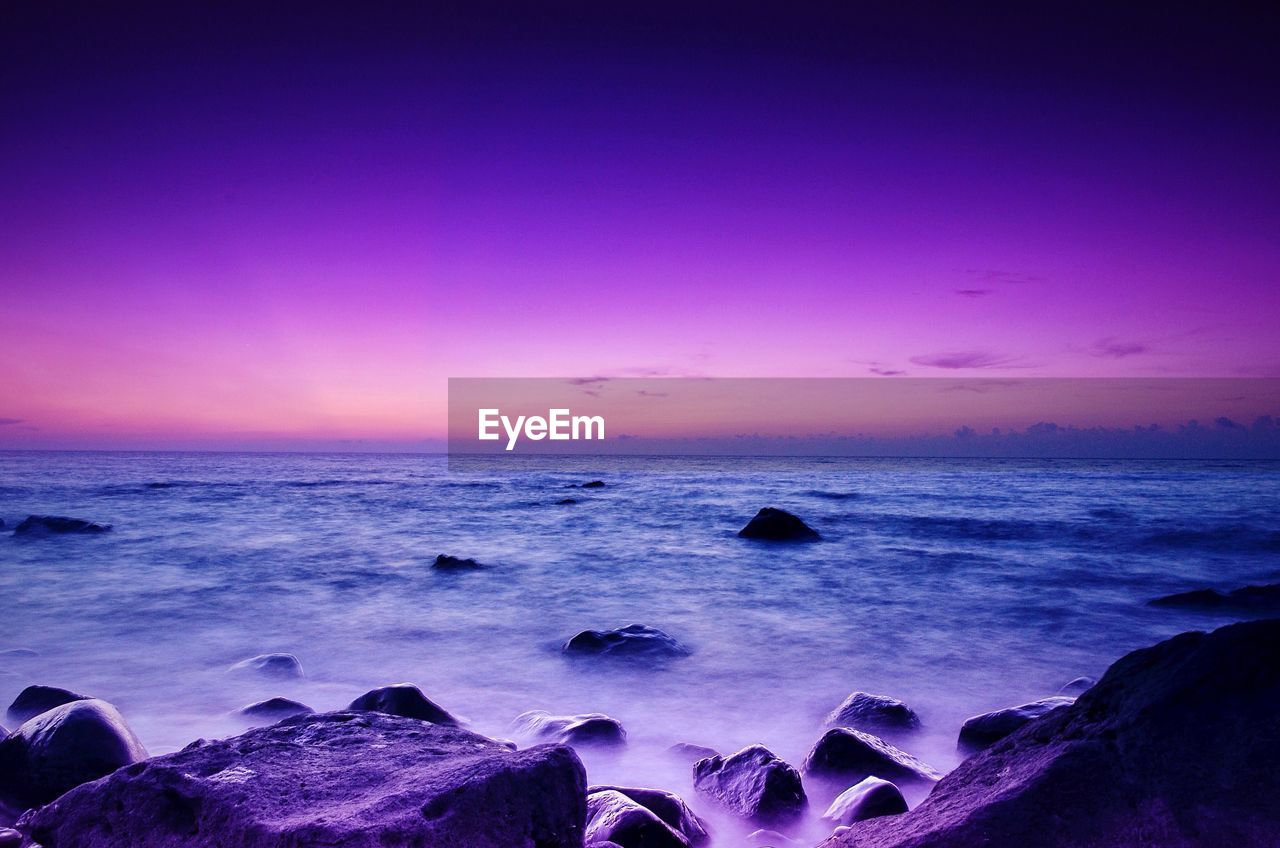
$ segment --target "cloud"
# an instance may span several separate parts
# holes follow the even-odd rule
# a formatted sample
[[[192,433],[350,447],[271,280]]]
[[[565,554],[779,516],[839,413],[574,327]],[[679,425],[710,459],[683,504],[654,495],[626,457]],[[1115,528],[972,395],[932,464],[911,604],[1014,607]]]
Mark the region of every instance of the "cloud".
[[[961,369],[999,368],[1010,365],[1016,361],[1014,357],[988,351],[969,351],[937,353],[912,357],[910,361],[917,365],[950,370]]]
[[[904,370],[883,368],[879,367],[870,367],[868,372],[881,376],[899,376],[904,375],[908,372]]]
[[[1149,348],[1147,344],[1139,342],[1126,342],[1113,337],[1108,337],[1095,342],[1091,349],[1092,355],[1097,357],[1119,359],[1141,354],[1148,352]]]
[[[0,417],[0,426],[7,425],[14,425],[23,423],[26,419],[7,417]]]
[[[965,274],[984,283],[1001,284],[1024,284],[1045,282],[1045,278],[1038,275],[1016,271],[996,269],[966,269]]]
[[[968,298],[981,298],[991,293],[992,289],[983,289],[969,288],[967,289],[959,289],[955,290],[955,294]]]

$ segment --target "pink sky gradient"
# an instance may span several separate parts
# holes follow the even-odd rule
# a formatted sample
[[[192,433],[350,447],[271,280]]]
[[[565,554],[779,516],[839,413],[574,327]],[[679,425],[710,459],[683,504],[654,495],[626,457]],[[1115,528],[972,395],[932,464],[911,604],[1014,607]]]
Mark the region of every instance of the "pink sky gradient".
[[[449,376],[1280,376],[1280,183],[1274,122],[1244,107],[1219,113],[1200,99],[1134,100],[1089,84],[1063,98],[1057,88],[966,74],[874,73],[855,64],[816,69],[786,54],[743,71],[743,56],[662,52],[633,44],[626,64],[558,46],[551,61],[537,42],[514,53],[479,47],[443,58],[371,51],[324,62],[321,49],[275,64],[254,53],[176,54],[102,73],[72,68],[45,78],[31,47],[4,98],[22,119],[3,130],[0,262],[0,447],[409,445],[443,436]]]

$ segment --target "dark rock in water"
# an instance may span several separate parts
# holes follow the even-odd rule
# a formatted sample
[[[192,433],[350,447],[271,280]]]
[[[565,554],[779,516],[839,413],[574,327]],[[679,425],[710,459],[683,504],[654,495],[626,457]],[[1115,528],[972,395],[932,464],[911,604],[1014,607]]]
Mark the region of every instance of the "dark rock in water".
[[[95,780],[120,768],[145,759],[148,754],[114,706],[100,700],[91,699],[72,701],[42,713],[26,722],[0,743],[0,795],[29,806],[47,803],[80,784]]]
[[[1038,718],[1055,709],[1072,704],[1075,699],[1067,696],[1056,696],[972,717],[964,722],[960,731],[958,745],[961,750],[970,752],[980,750],[1004,738],[1034,719]]]
[[[1058,694],[1063,696],[1076,697],[1096,685],[1096,679],[1081,676],[1074,679],[1065,684],[1059,689]]]
[[[874,777],[869,777],[839,794],[821,818],[835,825],[847,825],[877,817],[904,813],[908,811],[908,806],[901,792],[893,783]]]
[[[743,529],[739,531],[738,536],[744,538],[777,541],[807,541],[821,539],[820,535],[796,516],[784,510],[767,507],[760,510]]]
[[[569,484],[567,488],[574,488],[593,489],[606,487],[604,481],[598,480],[595,480],[580,484]]]
[[[80,519],[57,516],[39,515],[30,515],[13,529],[15,535],[45,536],[59,534],[103,533],[111,529],[111,525],[104,525]]]
[[[275,721],[297,715],[307,714],[315,712],[310,707],[297,701],[281,697],[274,697],[269,699],[251,704],[241,708],[238,712],[242,717]]]
[[[1224,593],[1214,589],[1202,589],[1165,596],[1151,601],[1149,605],[1193,610],[1247,613],[1263,613],[1280,611],[1280,584],[1246,586]]]
[[[516,718],[513,726],[519,733],[537,739],[567,744],[577,747],[590,747],[607,748],[624,746],[626,742],[626,733],[621,723],[611,717],[598,713],[569,716],[555,716],[541,710],[525,712]]]
[[[296,717],[225,740],[194,744],[179,752],[158,757],[71,792],[19,822],[45,848],[278,848],[321,845],[348,848],[385,848],[389,846],[456,846],[468,848],[577,848],[582,845],[586,809],[584,768],[571,750],[562,746],[542,746],[517,753],[467,731],[384,714],[340,712]]]
[[[590,794],[608,791],[620,793],[658,817],[666,825],[682,837],[688,846],[700,846],[709,840],[709,834],[705,824],[679,796],[664,790],[615,786],[592,786],[588,790],[590,804]],[[594,837],[614,840],[626,848],[628,842],[613,836]],[[588,831],[588,840],[593,835]]]
[[[461,558],[449,555],[441,554],[436,557],[432,568],[448,570],[469,570],[482,568],[482,565],[474,559],[470,558]]]
[[[82,695],[63,688],[40,685],[31,685],[22,690],[8,708],[6,715],[10,720],[21,723],[58,706],[75,701],[89,700],[89,696]]]
[[[27,659],[39,657],[39,652],[28,648],[12,648],[8,649],[0,650],[0,659]]]
[[[914,730],[920,728],[920,721],[916,713],[903,702],[890,697],[855,691],[824,719],[824,727],[849,727],[873,732]]]
[[[941,781],[917,808],[904,815],[857,824],[847,833],[824,844],[831,848],[946,848],[979,845],[988,848],[1204,848],[1208,846],[1275,846],[1280,829],[1280,770],[1280,711],[1280,620],[1236,624],[1208,633],[1186,633],[1124,657],[1072,705],[1053,711],[964,762]]]
[[[571,498],[565,498],[556,500],[555,505],[572,505],[578,503],[577,499]]]
[[[840,727],[827,731],[809,753],[802,767],[805,775],[826,781],[842,783],[846,786],[872,776],[900,784],[928,784],[938,780],[941,775],[933,768],[876,736],[849,728]]]
[[[460,722],[455,717],[425,696],[417,686],[409,683],[402,683],[382,687],[372,690],[352,702],[347,709],[355,711],[372,711],[410,718],[448,726],[459,726]]]
[[[565,643],[563,650],[566,654],[603,655],[615,657],[681,657],[689,655],[691,651],[681,643],[661,630],[645,625],[633,624],[628,626],[612,630],[587,630],[579,633]]]
[[[237,662],[227,670],[236,674],[255,673],[268,677],[287,679],[288,678],[300,678],[304,676],[301,664],[296,656],[286,653],[270,653],[256,656]]]
[[[799,772],[761,745],[753,745],[727,757],[717,756],[697,761],[693,767],[693,783],[697,792],[734,815],[760,825],[786,827],[804,815],[808,803]]]
[[[600,841],[611,842],[625,848],[689,848],[690,843],[652,811],[621,792],[604,788],[589,790],[587,801],[586,839],[595,842]]]
[[[719,752],[709,747],[686,742],[677,742],[666,749],[667,753],[674,759],[691,764],[701,759],[718,756]]]

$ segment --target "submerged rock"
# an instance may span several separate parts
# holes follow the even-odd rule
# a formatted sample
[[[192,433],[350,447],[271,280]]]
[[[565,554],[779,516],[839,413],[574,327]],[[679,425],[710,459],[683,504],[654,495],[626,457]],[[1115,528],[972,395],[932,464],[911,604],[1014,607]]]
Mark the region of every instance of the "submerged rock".
[[[625,627],[611,630],[588,630],[580,632],[565,643],[562,650],[567,654],[588,655],[605,655],[615,657],[683,657],[692,653],[687,647],[661,630],[645,625],[633,624]]]
[[[573,498],[563,498],[555,501],[555,505],[572,505],[578,503],[577,499]]]
[[[824,719],[824,727],[848,727],[873,732],[914,730],[920,728],[920,720],[916,713],[902,701],[890,697],[855,691]]]
[[[799,772],[761,745],[753,745],[727,757],[716,756],[700,760],[693,765],[693,783],[697,792],[734,815],[760,825],[786,827],[804,815],[808,803]]]
[[[373,689],[351,702],[347,709],[354,711],[372,711],[415,719],[447,726],[459,726],[460,722],[448,712],[425,696],[417,686],[409,683],[401,683]]]
[[[14,528],[14,535],[45,536],[59,534],[69,534],[102,533],[110,530],[112,525],[105,525],[81,519],[58,516],[42,515],[30,515]]]
[[[744,538],[775,541],[808,541],[820,539],[820,535],[796,516],[787,511],[770,507],[761,509],[743,529],[739,531],[738,536]]]
[[[698,760],[720,755],[718,751],[709,747],[686,742],[678,742],[666,748],[666,753],[673,759],[692,764]]]
[[[1073,704],[1050,712],[968,760],[944,778],[918,807],[906,814],[857,824],[847,833],[824,844],[830,848],[945,848],[974,845],[990,848],[1189,848],[1274,845],[1280,829],[1280,771],[1280,712],[1280,620],[1236,624],[1208,633],[1186,633],[1124,657]]]
[[[680,797],[672,793],[657,789],[614,786],[596,786],[588,788],[589,795],[596,792],[611,791],[620,793],[654,814],[679,835],[691,846],[699,846],[709,840],[709,834],[705,824]],[[604,837],[612,839],[625,847],[627,843],[614,837]]]
[[[0,659],[27,659],[39,657],[39,652],[29,648],[11,648],[0,650]]]
[[[1038,718],[1055,709],[1073,704],[1075,698],[1064,696],[1055,696],[1036,701],[971,717],[964,722],[959,734],[958,746],[961,750],[970,752],[980,750],[1004,738],[1034,719]]]
[[[1203,589],[1168,595],[1151,601],[1149,605],[1193,610],[1250,613],[1280,612],[1280,584],[1246,586],[1225,593],[1214,589]]]
[[[82,695],[63,688],[41,685],[31,685],[22,690],[8,708],[6,714],[9,719],[18,723],[24,722],[53,708],[75,701],[88,700],[89,696]]]
[[[584,770],[571,750],[562,746],[544,746],[516,752],[467,731],[384,714],[340,712],[296,717],[225,740],[194,744],[177,753],[160,756],[73,791],[28,816],[20,823],[45,848],[271,848],[328,845],[350,848],[384,848],[389,845],[428,846],[575,848],[582,845],[586,808]]]
[[[469,570],[478,569],[483,567],[479,562],[472,558],[461,558],[444,554],[439,554],[433,562],[433,568],[445,570]]]
[[[596,713],[571,716],[556,716],[541,710],[527,711],[517,717],[512,726],[518,733],[536,739],[566,744],[576,747],[589,747],[608,748],[624,746],[626,742],[626,732],[620,722],[606,715]]]
[[[274,721],[297,715],[308,714],[314,712],[310,707],[297,701],[281,697],[274,697],[269,699],[257,702],[246,706],[237,711],[239,715],[247,718]]]
[[[610,789],[590,790],[587,799],[586,839],[590,841],[612,843],[624,848],[689,848],[690,843],[652,811],[621,792]]]
[[[300,678],[304,676],[301,664],[296,655],[285,653],[269,653],[252,657],[236,663],[227,670],[236,674],[255,673],[268,677],[287,679],[288,678]]]
[[[49,802],[71,789],[109,774],[117,769],[146,759],[147,752],[115,707],[101,700],[89,699],[69,702],[42,713],[26,722],[0,742],[0,794],[22,805],[32,806]]]
[[[579,488],[588,489],[603,488],[606,484],[601,480],[595,480],[580,484],[569,484],[567,488]]]
[[[897,815],[908,811],[908,806],[901,792],[893,783],[874,777],[868,777],[846,790],[837,797],[823,815],[823,819],[835,825],[849,825],[856,822],[887,815]]]
[[[849,728],[840,727],[827,731],[809,753],[802,767],[805,775],[831,782],[856,783],[872,776],[901,784],[928,784],[938,780],[941,776],[939,772],[916,758],[874,735]]]

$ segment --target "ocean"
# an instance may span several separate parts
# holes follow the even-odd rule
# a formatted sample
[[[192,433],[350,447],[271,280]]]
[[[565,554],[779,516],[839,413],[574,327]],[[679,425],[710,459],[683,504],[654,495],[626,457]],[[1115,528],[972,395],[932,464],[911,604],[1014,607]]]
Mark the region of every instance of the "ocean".
[[[0,533],[0,649],[29,648],[37,656],[0,656],[0,699],[6,703],[31,682],[62,686],[116,703],[153,754],[244,729],[235,708],[271,696],[290,696],[321,710],[340,708],[373,686],[409,680],[480,733],[509,738],[511,721],[522,711],[602,712],[623,721],[630,741],[622,753],[582,751],[590,782],[656,786],[678,792],[711,821],[719,846],[736,845],[744,830],[693,796],[688,767],[663,753],[674,742],[687,741],[729,752],[758,741],[797,766],[821,733],[821,717],[855,689],[902,698],[919,713],[925,726],[900,746],[944,772],[957,764],[956,733],[967,716],[1053,694],[1075,676],[1098,676],[1122,654],[1185,630],[1214,628],[1231,618],[1147,606],[1159,595],[1208,586],[1227,588],[1280,578],[1280,462],[507,457],[450,468],[444,457],[427,455],[0,452],[0,517],[9,529],[28,514],[68,515],[114,525],[111,533],[29,539]],[[693,648],[690,656],[663,664],[567,659],[558,649],[575,632],[632,624],[656,626]],[[764,505],[792,510],[825,537],[812,545],[740,540],[736,532]],[[225,673],[239,659],[274,650],[298,655],[307,675],[299,681],[245,679]],[[476,558],[485,568],[448,573],[430,566],[439,553]],[[569,488],[599,478],[603,489]]]

